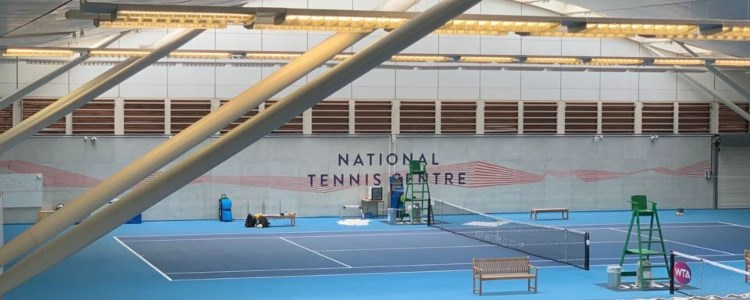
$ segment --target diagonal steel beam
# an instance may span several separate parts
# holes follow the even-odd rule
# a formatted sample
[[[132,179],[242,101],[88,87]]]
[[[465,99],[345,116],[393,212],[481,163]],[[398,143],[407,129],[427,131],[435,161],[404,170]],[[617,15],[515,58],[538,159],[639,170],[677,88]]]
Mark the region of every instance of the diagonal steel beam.
[[[80,53],[79,56],[69,61],[63,65],[31,83],[7,96],[3,97],[0,101],[0,110],[14,103],[38,88],[46,84],[52,80],[88,59],[90,56],[88,52]],[[105,48],[131,31],[124,31],[116,35],[105,40],[101,43],[92,47],[94,49]]]
[[[715,65],[707,63],[705,67],[709,70],[722,80],[733,89],[738,93],[744,97],[746,101],[750,102],[750,92],[744,87],[725,73],[718,69]]]
[[[479,2],[481,0],[443,0],[360,52],[327,72],[283,99],[267,110],[242,124],[208,146],[182,161],[144,185],[126,195],[121,199],[62,235],[39,248],[0,276],[0,295],[5,293],[85,247],[132,217],[158,202],[162,199],[245,148],[323,99],[367,72]]]
[[[192,30],[181,30],[166,38],[163,43],[160,43],[154,51],[143,57],[129,59],[85,84],[66,96],[46,107],[31,117],[18,124],[0,135],[0,154],[13,147],[28,137],[38,132],[42,129],[57,121],[128,78],[157,61],[169,53],[175,50],[205,30],[199,29]]]
[[[334,35],[296,59],[265,78],[253,87],[247,89],[226,104],[190,126],[175,136],[145,154],[91,189],[71,201],[62,209],[33,225],[0,249],[0,266],[4,265],[48,240],[106,203],[124,192],[231,123],[324,63],[369,34],[361,33],[342,32]],[[393,10],[404,11],[415,4],[420,0],[390,0],[375,10]]]

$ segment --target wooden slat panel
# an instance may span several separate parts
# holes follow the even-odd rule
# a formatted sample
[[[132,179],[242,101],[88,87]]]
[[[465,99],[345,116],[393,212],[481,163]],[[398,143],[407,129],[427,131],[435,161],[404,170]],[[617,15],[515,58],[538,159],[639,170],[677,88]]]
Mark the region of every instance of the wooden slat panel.
[[[272,134],[303,134],[303,118],[301,114],[290,121],[273,131]],[[276,100],[268,100],[265,107],[267,109],[279,101]]]
[[[22,117],[24,121],[56,100],[57,99],[24,99],[22,106]],[[64,117],[59,120],[45,128],[40,131],[38,135],[65,135],[65,119]]]
[[[710,133],[710,103],[679,103],[678,130],[680,134],[689,133]]]
[[[392,101],[369,101],[357,100],[355,103],[355,133],[380,133],[391,134]]]
[[[602,103],[602,133],[621,133],[625,134],[634,133],[635,107],[635,103]]]
[[[177,134],[200,119],[210,113],[210,106],[211,108],[210,100],[171,100],[171,134]]]
[[[597,113],[598,107],[597,103],[589,102],[572,102],[566,103],[565,112],[565,133],[597,133]]]
[[[665,103],[643,103],[642,120],[642,131],[644,134],[653,133],[672,133],[674,125],[673,122],[674,116],[673,107],[673,103],[669,102]]]
[[[13,110],[12,105],[10,105],[5,108],[1,110],[0,111],[0,133],[2,133],[12,128],[13,124]]]
[[[340,101],[324,100],[312,108],[312,134],[321,133],[339,133],[348,134],[349,130],[349,101]]]
[[[400,107],[400,133],[435,133],[435,101],[402,101]]]
[[[557,102],[524,102],[524,118],[523,120],[525,133],[551,133],[553,134],[557,132]]]
[[[164,135],[164,120],[165,122],[164,100],[148,100],[124,99],[124,133],[136,135]]]
[[[441,104],[441,133],[446,134],[476,134],[476,102],[472,101],[443,101]]]
[[[719,113],[719,133],[739,133],[748,132],[748,122],[743,118],[723,104],[720,104]],[[750,106],[748,103],[734,103],[737,105],[743,109],[743,110],[748,111],[748,106]]]
[[[78,134],[114,135],[114,100],[110,99],[95,99],[73,112],[72,117],[72,134]]]
[[[495,134],[499,133],[518,134],[518,102],[512,101],[514,102],[485,102],[484,115],[484,126],[485,134]]]
[[[237,120],[234,121],[229,125],[220,131],[222,135],[223,134],[238,126],[242,123],[250,119],[256,115],[258,114],[259,110],[257,107],[242,116]],[[220,105],[222,106],[229,102],[229,100],[220,100]]]

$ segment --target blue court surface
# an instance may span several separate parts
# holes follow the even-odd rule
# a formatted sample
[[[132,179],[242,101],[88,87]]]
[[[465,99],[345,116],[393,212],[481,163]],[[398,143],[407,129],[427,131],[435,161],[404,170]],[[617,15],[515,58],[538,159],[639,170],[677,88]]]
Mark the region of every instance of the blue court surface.
[[[4,299],[48,299],[52,298],[83,299],[204,299],[274,297],[286,299],[472,299],[471,284],[471,259],[475,257],[529,256],[524,253],[492,245],[438,229],[419,225],[389,225],[376,220],[367,226],[353,227],[335,224],[338,218],[299,218],[294,228],[280,221],[266,229],[246,229],[240,221],[226,223],[210,220],[196,221],[149,222],[124,225],[62,263],[7,294]],[[668,291],[607,290],[607,266],[619,264],[630,215],[629,211],[604,212],[571,212],[571,220],[541,219],[532,223],[564,227],[589,232],[591,237],[591,267],[588,271],[537,257],[531,257],[532,264],[539,267],[539,293],[526,292],[524,280],[485,281],[485,297],[501,299],[637,299],[670,298]],[[750,249],[750,210],[695,210],[678,217],[668,211],[662,212],[661,217],[667,249],[707,258],[742,269],[742,249]],[[27,225],[5,225],[6,240],[18,234]],[[507,214],[505,218],[528,222],[528,214]],[[625,263],[631,268],[635,260],[628,258]],[[750,292],[749,283],[746,290],[737,293]]]
[[[115,238],[169,280],[180,280],[357,274],[466,270],[471,268],[471,258],[476,257],[507,257],[528,255],[517,251],[489,244],[445,231],[430,229],[425,230],[346,232],[327,232],[209,235],[153,236],[133,236]],[[662,224],[667,249],[719,261],[741,260],[743,256],[743,247],[735,241],[750,241],[750,228],[719,222],[699,223],[672,223]],[[591,260],[593,265],[610,265],[619,263],[628,226],[624,224],[567,226],[591,233]],[[563,264],[532,256],[532,264],[542,267],[559,266]],[[626,256],[626,263],[633,263],[637,260],[635,256]]]

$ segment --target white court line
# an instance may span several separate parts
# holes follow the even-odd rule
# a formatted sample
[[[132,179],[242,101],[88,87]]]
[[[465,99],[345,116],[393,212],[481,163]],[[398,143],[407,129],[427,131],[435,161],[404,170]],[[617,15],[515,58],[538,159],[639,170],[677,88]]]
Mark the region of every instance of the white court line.
[[[449,235],[453,233],[442,231],[429,232],[401,233],[384,233],[362,234],[351,234],[329,235],[291,235],[286,237],[301,238],[320,238],[333,237],[337,238],[342,237],[361,237],[384,236],[397,236],[420,235]],[[273,239],[278,238],[278,235],[268,236],[246,235],[241,236],[225,237],[188,238],[158,239],[127,240],[127,242],[159,242],[182,241],[226,240],[243,239]]]
[[[434,273],[461,272],[470,272],[470,269],[451,270],[417,271],[387,272],[370,272],[362,273],[340,274],[326,274],[304,275],[269,276],[247,277],[226,277],[210,278],[188,279],[176,279],[173,281],[200,281],[223,280],[244,280],[263,279],[294,278],[319,277],[346,276],[374,275],[395,274],[411,274]],[[580,270],[582,272],[588,272],[588,271],[569,265],[556,265],[554,266],[540,266],[539,269],[564,268],[570,268],[574,270]],[[603,267],[613,265],[610,263],[603,264],[591,264],[590,267]],[[592,258],[592,260],[618,259],[620,258],[602,258],[596,259]],[[743,260],[733,260],[731,261],[724,261],[727,262],[740,262]],[[707,256],[720,256],[718,255],[704,255]],[[630,266],[635,264],[625,264]],[[540,261],[531,261],[534,262],[542,262]]]
[[[704,247],[699,246],[691,244],[679,242],[672,240],[667,239],[663,239],[663,241],[670,242],[678,244],[697,248],[711,251],[728,255],[735,255],[731,253],[730,252],[722,251],[710,248]],[[627,233],[627,231],[611,228],[611,229],[615,231],[619,231],[625,233]],[[646,236],[648,235],[640,234],[642,236]],[[630,233],[633,234],[635,233]]]
[[[322,254],[318,252],[298,244],[291,241],[283,237],[278,237],[281,239],[287,242],[292,244],[309,251],[313,253],[328,259],[332,261],[340,264],[347,267],[347,268],[351,268],[353,267],[334,259]]]
[[[196,238],[187,238],[165,239],[157,239],[135,240],[127,240],[128,243],[151,242],[162,242],[183,241],[199,241],[222,240],[227,240],[250,239],[273,239],[278,238],[273,236],[265,236],[261,237],[253,236],[245,236],[241,237],[218,237]]]
[[[353,232],[355,231],[328,230],[322,230],[320,231],[309,231],[305,232],[297,231],[270,232],[258,233],[210,233],[198,234],[194,233],[188,234],[174,234],[152,235],[133,235],[129,236],[123,235],[117,237],[126,238],[149,237],[159,237],[182,236],[193,236],[210,235],[214,236],[221,235],[274,235],[274,236],[286,234],[294,234],[319,233],[346,232]],[[377,229],[357,230],[356,232],[397,232],[420,231],[435,231],[440,230],[436,228],[434,229],[427,228],[415,229],[407,229],[391,230]]]
[[[146,263],[149,266],[164,277],[169,281],[173,281],[173,280],[159,269],[152,264],[139,254],[116,237],[114,237],[114,239],[136,256]]]
[[[449,246],[437,246],[415,247],[405,247],[383,248],[369,248],[347,249],[317,250],[323,252],[338,252],[359,251],[371,251],[394,250],[409,250],[432,249],[441,249],[462,248],[466,248],[489,247],[498,247],[497,245],[489,244],[483,244],[479,245],[471,245]]]
[[[697,225],[693,226],[687,225],[689,226],[662,226],[663,229],[684,228],[704,228],[725,227],[730,227],[734,225],[721,225],[707,226],[703,226]],[[596,228],[585,228],[590,231],[597,230],[608,230],[614,228],[612,227],[600,227]],[[625,228],[630,227],[626,223],[625,226],[622,227]]]
[[[718,222],[724,224],[725,224],[729,226],[739,227],[743,228],[747,228],[750,229],[750,226],[741,225],[733,223],[725,222]]]
[[[376,275],[389,274],[414,274],[429,273],[452,272],[467,272],[471,269],[462,269],[460,270],[449,270],[427,271],[414,271],[392,272],[370,272],[362,273],[340,274],[326,274],[304,275],[273,276],[251,277],[227,277],[211,278],[189,279],[177,279],[173,281],[204,281],[219,280],[258,279],[266,279],[273,278],[271,279],[286,278],[295,278],[318,277],[346,276]]]
[[[576,224],[564,225],[566,224],[556,225],[557,226],[574,227],[597,226],[622,226],[626,227],[630,224],[624,223],[604,223],[600,224]],[[662,223],[663,226],[667,226],[671,227],[671,225],[676,224],[679,226],[679,224],[705,224],[705,227],[712,227],[712,226],[708,224],[724,223],[723,222],[713,221],[709,222],[670,222]],[[719,226],[714,225],[714,226],[719,227]],[[695,225],[698,226],[700,225]]]

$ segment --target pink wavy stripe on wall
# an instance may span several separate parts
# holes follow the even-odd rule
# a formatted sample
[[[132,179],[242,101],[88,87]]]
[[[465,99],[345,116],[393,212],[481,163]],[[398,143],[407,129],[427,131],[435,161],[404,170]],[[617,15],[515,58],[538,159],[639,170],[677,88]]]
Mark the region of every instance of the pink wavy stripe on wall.
[[[563,177],[575,176],[584,182],[592,182],[623,177],[649,171],[670,176],[691,177],[702,178],[706,171],[710,169],[710,162],[706,160],[677,169],[671,169],[664,167],[658,167],[630,172],[618,172],[594,170],[573,170],[569,171],[549,170],[540,175],[496,165],[482,161],[477,161],[446,165],[428,166],[429,179],[431,184],[444,184],[445,177],[438,175],[436,183],[434,173],[453,173],[453,186],[468,188],[474,188],[505,185],[528,184],[542,181],[546,176]],[[308,177],[281,176],[213,176],[203,175],[191,183],[202,183],[206,182],[269,188],[292,191],[326,193],[358,187],[347,185],[333,185],[332,180],[328,186],[311,185]],[[99,179],[55,168],[17,160],[0,161],[0,166],[14,173],[30,174],[41,173],[44,177],[44,187],[91,187],[102,181]],[[465,173],[465,185],[458,185],[458,173]],[[158,172],[141,181],[138,185],[144,184],[157,176],[162,172]],[[407,172],[402,169],[401,173]]]
[[[326,193],[353,188],[354,186],[344,186],[340,185],[334,186],[332,183],[327,186],[310,186],[309,178],[305,177],[279,176],[202,176],[196,181],[203,181],[215,183],[249,186],[271,188],[285,190],[305,192]]]
[[[73,188],[92,187],[101,182],[101,180],[96,178],[91,177],[72,172],[67,171],[52,167],[50,167],[19,160],[8,160],[6,161],[0,161],[0,167],[5,168],[14,173],[23,174],[37,174],[41,173],[43,176],[43,186],[48,187],[66,187]]]

